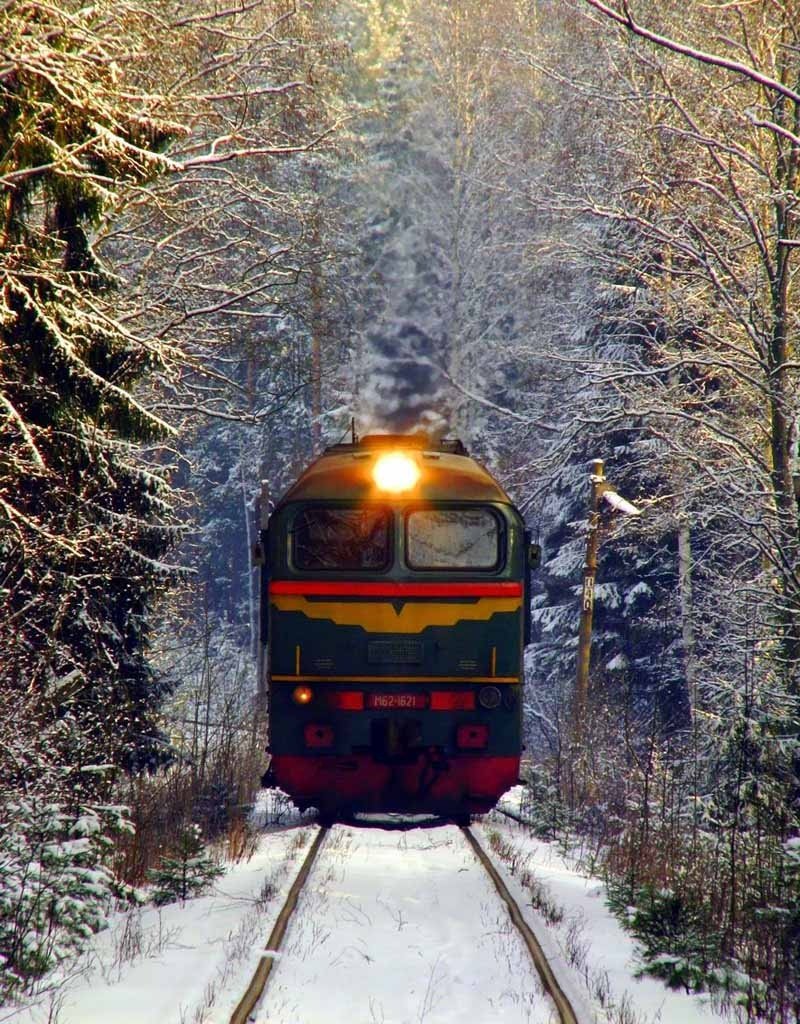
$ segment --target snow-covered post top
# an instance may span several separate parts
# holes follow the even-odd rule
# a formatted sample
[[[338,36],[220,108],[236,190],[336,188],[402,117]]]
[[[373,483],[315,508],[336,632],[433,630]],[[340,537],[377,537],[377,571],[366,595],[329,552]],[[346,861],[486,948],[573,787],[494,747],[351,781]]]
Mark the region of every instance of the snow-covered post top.
[[[259,529],[263,531],[268,528],[270,495],[269,479],[262,479],[260,489],[258,522],[259,520]]]

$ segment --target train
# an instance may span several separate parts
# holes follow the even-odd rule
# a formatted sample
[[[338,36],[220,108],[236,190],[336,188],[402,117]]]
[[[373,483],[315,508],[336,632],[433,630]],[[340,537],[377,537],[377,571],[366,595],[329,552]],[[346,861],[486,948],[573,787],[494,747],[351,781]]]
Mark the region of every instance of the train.
[[[530,637],[530,576],[540,557],[521,514],[495,479],[457,439],[433,439],[424,435],[353,435],[351,441],[330,446],[310,464],[266,516],[267,494],[262,495],[255,552],[260,569],[260,641],[268,709],[269,765],[262,784],[281,788],[300,809],[315,807],[323,821],[343,820],[358,814],[392,813],[448,817],[462,824],[493,807],[501,795],[518,781],[522,739],[523,654]]]

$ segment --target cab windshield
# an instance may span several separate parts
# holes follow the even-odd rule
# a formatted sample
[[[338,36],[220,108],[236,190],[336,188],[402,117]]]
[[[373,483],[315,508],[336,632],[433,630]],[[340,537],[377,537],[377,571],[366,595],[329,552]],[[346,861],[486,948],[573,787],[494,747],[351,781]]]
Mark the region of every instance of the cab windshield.
[[[487,508],[462,508],[458,509],[422,509],[409,512],[406,517],[406,559],[410,568],[418,570],[442,570],[455,569],[492,570],[500,565],[500,531],[498,518]]]
[[[375,508],[312,507],[301,511],[295,516],[292,527],[292,560],[295,568],[301,570],[328,570],[379,571],[388,568],[391,552],[390,516],[387,509]]]

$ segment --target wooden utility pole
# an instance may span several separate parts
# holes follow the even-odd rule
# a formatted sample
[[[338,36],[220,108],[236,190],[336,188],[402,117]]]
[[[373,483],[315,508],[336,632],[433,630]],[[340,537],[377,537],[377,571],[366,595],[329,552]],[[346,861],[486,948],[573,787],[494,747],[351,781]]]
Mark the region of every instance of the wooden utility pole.
[[[600,518],[601,502],[605,501],[615,510],[628,515],[639,515],[639,510],[614,491],[604,475],[604,460],[594,459],[590,476],[591,492],[586,553],[584,567],[577,664],[576,682],[573,703],[573,741],[579,753],[585,737],[585,727],[588,705],[595,580],[597,571],[600,536]]]

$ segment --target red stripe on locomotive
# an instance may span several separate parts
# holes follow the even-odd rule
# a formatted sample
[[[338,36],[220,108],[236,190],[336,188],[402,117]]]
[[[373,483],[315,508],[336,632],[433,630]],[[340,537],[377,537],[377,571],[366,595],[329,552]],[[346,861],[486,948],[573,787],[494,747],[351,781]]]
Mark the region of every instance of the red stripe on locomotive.
[[[522,582],[464,583],[407,583],[384,581],[379,583],[344,581],[296,580],[270,580],[269,593],[277,595],[371,597],[383,597],[397,599],[419,597],[521,597],[523,592]]]

